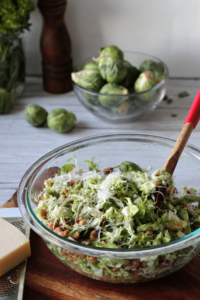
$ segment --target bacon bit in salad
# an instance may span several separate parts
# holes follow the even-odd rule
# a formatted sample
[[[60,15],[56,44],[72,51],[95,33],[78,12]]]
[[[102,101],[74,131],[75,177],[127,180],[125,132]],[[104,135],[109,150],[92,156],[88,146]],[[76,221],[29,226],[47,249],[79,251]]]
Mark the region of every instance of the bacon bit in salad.
[[[101,227],[104,227],[109,223],[103,219],[102,220],[100,224]]]
[[[58,227],[54,229],[55,234],[56,233],[59,233],[64,230],[60,227]]]
[[[146,261],[142,261],[141,264],[141,268],[146,268],[147,266],[147,265]]]
[[[92,230],[94,231],[91,231],[90,235],[90,239],[91,241],[95,241],[98,237],[98,234],[96,230]]]
[[[126,260],[125,258],[124,263],[124,265],[129,266],[133,265],[132,264],[131,260]]]
[[[113,168],[109,167],[111,168],[105,168],[103,171],[105,172],[103,173],[107,175],[113,172]]]
[[[65,188],[64,187],[61,193],[64,195],[66,195],[68,192],[69,191]]]
[[[107,246],[107,242],[105,241],[101,241],[101,244],[105,246],[106,244]]]
[[[73,262],[76,264],[79,264],[79,261],[73,256],[68,256],[68,261]]]
[[[77,240],[80,236],[80,232],[77,232],[73,234],[72,237]]]
[[[58,228],[58,224],[56,222],[52,221],[50,221],[47,226],[48,226],[49,229],[54,230],[57,226]]]
[[[132,269],[134,269],[138,270],[140,266],[140,262],[137,260],[133,260],[132,263]]]
[[[73,186],[75,182],[73,181],[75,180],[71,179],[67,182],[68,185]]]
[[[99,262],[97,258],[96,257],[88,256],[86,257],[87,261],[90,261],[94,263],[98,263]]]
[[[149,236],[154,236],[152,231],[151,230],[147,230],[149,231],[146,231],[146,234]]]
[[[63,237],[67,237],[69,233],[69,231],[67,230],[65,230],[59,233],[59,235]]]
[[[75,222],[78,223],[83,220],[83,217],[80,217],[76,219]]]
[[[85,258],[85,255],[80,253],[76,253],[72,252],[74,255],[81,259]]]
[[[63,250],[62,248],[61,253],[63,256],[68,256],[69,255],[68,251],[69,252],[68,250],[64,249]]]
[[[41,201],[42,200],[44,200],[44,196],[42,195],[41,195],[37,198]]]
[[[45,219],[47,219],[48,211],[44,209],[41,209],[41,216]]]
[[[86,242],[86,245],[90,245],[89,246],[93,244],[89,242]]]
[[[87,223],[86,220],[81,220],[79,223],[80,226],[82,226],[86,224]]]

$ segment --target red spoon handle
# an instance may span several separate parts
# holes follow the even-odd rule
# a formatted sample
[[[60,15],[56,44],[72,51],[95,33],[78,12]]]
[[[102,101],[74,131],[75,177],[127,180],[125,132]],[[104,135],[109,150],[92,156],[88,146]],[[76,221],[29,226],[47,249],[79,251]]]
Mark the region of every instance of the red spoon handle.
[[[200,90],[199,90],[194,100],[186,118],[184,124],[183,128],[167,160],[163,168],[165,170],[172,175],[178,162],[180,156],[191,134],[193,130],[196,126],[200,118]]]
[[[195,128],[197,124],[200,119],[200,88],[193,102],[191,107],[185,120],[184,124],[189,123]]]
[[[200,90],[199,90],[195,98],[186,118],[181,132],[163,168],[167,172],[172,175],[175,169],[182,152],[192,132],[196,126],[200,118]],[[156,197],[156,203],[158,207],[161,207],[167,191],[167,187],[163,186],[158,189],[158,193]]]

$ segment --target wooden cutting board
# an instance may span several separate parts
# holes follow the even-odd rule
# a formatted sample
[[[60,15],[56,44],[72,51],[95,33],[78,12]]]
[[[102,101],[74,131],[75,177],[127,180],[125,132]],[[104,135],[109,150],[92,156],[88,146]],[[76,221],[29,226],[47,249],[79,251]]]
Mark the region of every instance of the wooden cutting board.
[[[48,249],[43,241],[35,232],[31,231],[30,239],[31,243],[32,255],[28,260],[27,267],[24,294],[24,300],[78,300],[131,300],[156,300],[160,299],[165,300],[199,300],[200,296],[200,253],[188,264],[180,270],[171,275],[151,282],[136,284],[114,284],[97,281],[81,275],[62,264]],[[11,199],[2,206],[4,207],[17,207],[16,192]]]

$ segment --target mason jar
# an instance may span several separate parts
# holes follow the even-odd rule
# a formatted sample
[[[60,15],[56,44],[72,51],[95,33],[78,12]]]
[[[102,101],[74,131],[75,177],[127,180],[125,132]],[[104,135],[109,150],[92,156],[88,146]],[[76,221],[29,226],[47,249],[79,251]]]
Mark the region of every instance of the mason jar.
[[[0,101],[6,103],[1,99],[11,99],[11,104],[13,99],[21,94],[24,88],[25,80],[25,58],[23,49],[22,45],[22,41],[20,36],[21,32],[15,30],[13,33],[7,34],[0,32]],[[7,102],[7,107],[0,112],[1,113],[6,113],[10,110],[11,106]]]

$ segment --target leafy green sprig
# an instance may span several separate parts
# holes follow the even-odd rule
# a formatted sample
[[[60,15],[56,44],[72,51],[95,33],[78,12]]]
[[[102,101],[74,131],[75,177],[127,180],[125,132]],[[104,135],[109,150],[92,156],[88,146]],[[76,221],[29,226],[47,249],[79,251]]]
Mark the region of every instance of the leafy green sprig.
[[[11,33],[16,30],[20,30],[22,33],[25,29],[29,29],[29,28],[31,24],[28,22],[30,13],[34,10],[35,6],[33,2],[30,0],[1,0],[0,7],[0,32],[7,34]]]

